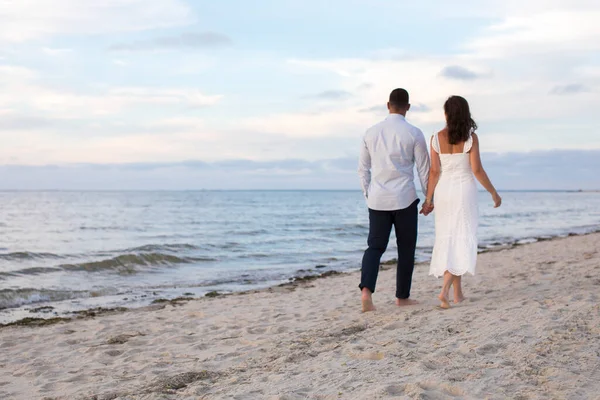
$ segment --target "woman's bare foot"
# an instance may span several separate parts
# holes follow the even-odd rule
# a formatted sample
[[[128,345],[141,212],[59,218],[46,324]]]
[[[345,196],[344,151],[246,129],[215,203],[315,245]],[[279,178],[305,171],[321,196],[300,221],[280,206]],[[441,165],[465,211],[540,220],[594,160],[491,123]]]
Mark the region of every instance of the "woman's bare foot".
[[[462,290],[461,282],[462,278],[461,276],[456,276],[454,279],[453,283],[454,289],[454,297],[453,301],[457,304],[465,300]]]
[[[453,302],[456,304],[460,303],[465,300],[465,298],[463,294],[461,293],[458,294],[456,293],[455,292]]]
[[[404,299],[396,298],[396,305],[401,307],[404,306],[409,306],[418,304],[419,303],[415,300],[409,299]]]
[[[440,308],[444,309],[448,309],[450,308],[450,304],[448,300],[447,296],[442,293],[441,292],[438,296],[439,300],[441,301]]]

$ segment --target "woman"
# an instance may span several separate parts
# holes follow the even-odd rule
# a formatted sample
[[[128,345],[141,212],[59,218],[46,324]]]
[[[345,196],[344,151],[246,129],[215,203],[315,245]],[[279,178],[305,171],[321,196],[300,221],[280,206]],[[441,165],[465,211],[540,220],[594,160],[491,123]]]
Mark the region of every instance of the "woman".
[[[444,279],[440,294],[441,308],[449,308],[449,288],[454,285],[454,302],[458,303],[464,300],[461,284],[461,276],[468,272],[474,275],[478,248],[477,233],[478,216],[477,189],[474,176],[492,196],[495,208],[501,206],[501,198],[490,181],[481,163],[478,137],[475,132],[477,125],[471,117],[468,101],[459,96],[451,96],[444,105],[447,126],[431,138],[431,165],[427,196],[423,210],[431,210],[435,198],[435,241],[429,274],[438,277],[443,275]]]

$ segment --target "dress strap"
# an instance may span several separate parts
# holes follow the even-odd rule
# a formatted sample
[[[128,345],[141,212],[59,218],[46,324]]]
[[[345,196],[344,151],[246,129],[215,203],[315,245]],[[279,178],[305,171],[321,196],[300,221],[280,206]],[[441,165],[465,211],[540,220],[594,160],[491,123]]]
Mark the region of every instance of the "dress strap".
[[[465,153],[469,152],[471,150],[473,142],[472,134],[469,134],[469,138],[465,141],[463,151]]]
[[[437,133],[433,135],[432,140],[432,146],[435,152],[439,154],[440,152],[440,148],[438,135]]]

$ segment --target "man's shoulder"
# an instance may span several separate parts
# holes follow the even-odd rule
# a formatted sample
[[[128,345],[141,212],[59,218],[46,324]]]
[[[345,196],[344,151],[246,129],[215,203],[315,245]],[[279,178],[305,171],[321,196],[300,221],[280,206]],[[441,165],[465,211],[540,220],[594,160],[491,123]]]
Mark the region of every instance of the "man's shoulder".
[[[423,135],[422,130],[408,121],[404,120],[405,123],[408,130],[414,135]]]
[[[365,133],[365,137],[376,135],[385,129],[390,129],[393,131],[401,131],[408,132],[414,137],[423,136],[421,129],[407,121],[406,119],[396,120],[385,119],[368,128]]]
[[[371,131],[375,131],[381,129],[386,124],[387,120],[385,119],[384,119],[371,126],[371,127],[367,129],[367,132]]]
[[[367,129],[365,133],[365,137],[367,137],[379,133],[383,128],[385,126],[386,120],[383,120],[373,125],[369,128]]]

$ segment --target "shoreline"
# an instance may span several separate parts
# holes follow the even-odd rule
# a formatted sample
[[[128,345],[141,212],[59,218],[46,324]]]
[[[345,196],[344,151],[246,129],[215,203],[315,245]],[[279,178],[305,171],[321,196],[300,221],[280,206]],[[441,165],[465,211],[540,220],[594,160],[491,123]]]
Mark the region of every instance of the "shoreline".
[[[395,268],[384,266],[374,298],[378,311],[361,314],[357,271],[280,285],[266,289],[192,300],[169,301],[144,308],[96,314],[44,326],[11,326],[0,329],[0,342],[4,358],[0,365],[0,398],[156,400],[186,398],[209,399],[239,398],[244,399],[263,398],[271,400],[322,399],[446,398],[491,399],[593,398],[600,390],[600,379],[596,379],[600,362],[600,232],[520,245],[479,254],[477,274],[464,278],[466,301],[443,311],[436,308],[441,281],[427,276],[428,266],[420,264],[415,267],[412,295],[421,304],[400,308],[394,305]]]
[[[296,272],[301,274],[288,278],[288,281],[267,287],[240,291],[228,292],[212,291],[198,297],[180,296],[172,298],[158,298],[146,305],[138,307],[127,307],[123,306],[111,307],[96,307],[73,311],[66,313],[53,315],[46,318],[38,316],[26,317],[5,323],[0,323],[0,330],[13,326],[41,326],[52,325],[56,323],[67,322],[113,314],[139,310],[153,310],[163,308],[170,304],[179,304],[190,301],[197,301],[209,298],[250,294],[265,291],[269,291],[276,288],[297,287],[315,280],[338,275],[346,275],[361,271],[359,267],[345,270],[333,269],[318,273],[323,266],[317,266],[309,269],[302,269]],[[557,235],[545,235],[531,238],[517,239],[507,243],[498,243],[478,248],[478,255],[487,253],[513,249],[518,247],[546,241],[555,241],[569,237],[585,236],[600,233],[600,227],[595,227],[590,231],[581,233],[573,232]],[[49,310],[42,313],[51,312],[54,308],[50,302],[30,303],[24,307],[32,306],[30,312],[39,315],[35,310],[42,309]],[[395,257],[381,262],[381,270],[385,270],[398,261]],[[416,267],[428,264],[429,260],[414,263]],[[3,310],[10,310],[9,307]]]

